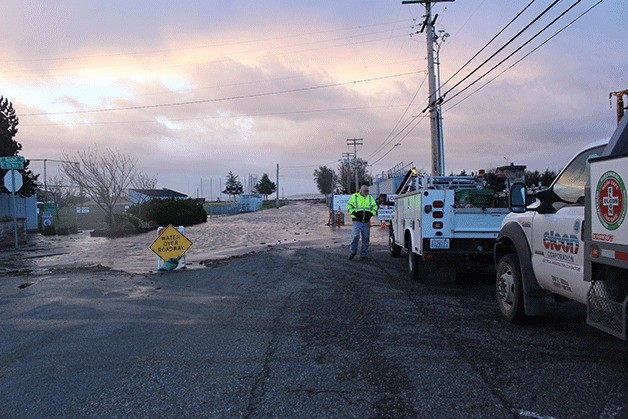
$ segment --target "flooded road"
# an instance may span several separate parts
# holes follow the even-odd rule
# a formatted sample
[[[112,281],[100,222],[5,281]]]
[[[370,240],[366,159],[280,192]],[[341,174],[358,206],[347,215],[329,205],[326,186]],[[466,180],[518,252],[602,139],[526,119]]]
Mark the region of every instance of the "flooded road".
[[[344,226],[339,229],[325,225],[329,216],[327,207],[320,203],[296,202],[277,209],[269,209],[260,212],[210,218],[206,223],[186,227],[184,235],[194,243],[186,255],[188,268],[200,267],[204,261],[227,258],[292,245],[330,246],[337,247],[348,246],[351,225]],[[157,236],[156,231],[122,238],[91,237],[88,230],[78,234],[63,236],[44,236],[37,234],[30,236],[28,244],[15,251],[11,248],[2,250],[7,256],[0,264],[0,271],[25,269],[38,270],[84,267],[99,265],[131,273],[143,273],[155,270],[157,266],[157,256],[148,248]],[[376,242],[387,239],[386,233],[374,225],[371,240]]]
[[[493,283],[477,273],[455,284],[409,281],[406,260],[388,255],[386,231],[372,227],[371,261],[348,260],[349,225],[336,230],[325,225],[328,215],[324,204],[297,203],[280,209],[213,219],[185,231],[193,243],[185,271],[155,272],[155,257],[148,248],[157,233],[118,239],[91,238],[87,233],[73,236],[37,237],[20,252],[4,251],[0,274],[0,418],[87,417],[241,417],[446,418],[565,417],[618,418],[627,416],[628,371],[626,343],[586,325],[584,305],[548,303],[547,315],[528,325],[514,325],[500,319]]]

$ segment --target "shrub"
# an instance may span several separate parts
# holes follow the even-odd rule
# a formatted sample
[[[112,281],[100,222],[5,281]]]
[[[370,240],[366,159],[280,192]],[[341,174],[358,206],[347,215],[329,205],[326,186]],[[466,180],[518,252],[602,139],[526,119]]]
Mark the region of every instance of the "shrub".
[[[135,215],[129,212],[120,214],[116,213],[115,212],[114,216],[116,224],[118,230],[128,230],[141,229],[151,227],[150,223],[146,222]],[[105,217],[110,228],[112,227],[109,218]]]
[[[153,222],[157,225],[165,226],[169,224],[177,226],[188,226],[201,223],[207,221],[207,214],[202,205],[190,199],[183,200],[179,199],[170,198],[168,199],[153,199],[139,205],[133,205],[127,210],[127,214],[131,214],[145,221]]]

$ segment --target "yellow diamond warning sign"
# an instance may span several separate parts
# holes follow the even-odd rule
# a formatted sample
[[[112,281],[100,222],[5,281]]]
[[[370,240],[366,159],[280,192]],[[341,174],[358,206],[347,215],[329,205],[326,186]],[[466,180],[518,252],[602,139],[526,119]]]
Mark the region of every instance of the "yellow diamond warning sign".
[[[172,258],[176,259],[182,257],[192,245],[192,242],[180,232],[173,225],[168,225],[165,229],[161,230],[156,240],[151,244],[150,249],[165,261]]]

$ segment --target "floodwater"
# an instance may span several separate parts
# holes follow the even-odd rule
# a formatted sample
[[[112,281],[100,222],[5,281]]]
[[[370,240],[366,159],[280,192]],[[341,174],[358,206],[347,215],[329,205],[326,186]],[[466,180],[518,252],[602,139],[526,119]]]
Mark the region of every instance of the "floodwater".
[[[294,202],[284,207],[243,214],[210,218],[208,222],[186,228],[184,234],[193,243],[186,255],[186,268],[203,267],[206,262],[257,252],[264,251],[283,246],[310,246],[339,247],[339,252],[347,251],[352,226],[332,227],[326,225],[329,217],[328,208],[323,204],[304,202]],[[63,236],[43,236],[39,234],[30,235],[27,245],[21,246],[19,250],[2,249],[4,256],[0,262],[0,272],[26,269],[35,271],[102,266],[133,273],[146,273],[157,269],[157,256],[148,248],[157,237],[156,231],[128,237],[116,238],[91,237],[88,230],[78,234]],[[374,224],[371,234],[371,241],[385,241],[388,237]]]

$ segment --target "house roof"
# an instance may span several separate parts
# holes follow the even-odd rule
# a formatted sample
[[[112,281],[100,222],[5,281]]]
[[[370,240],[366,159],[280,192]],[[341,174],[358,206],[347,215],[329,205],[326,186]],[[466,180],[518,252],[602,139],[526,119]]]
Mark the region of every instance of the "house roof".
[[[172,189],[163,188],[161,189],[129,189],[132,191],[148,196],[156,198],[172,197],[179,198],[184,197],[188,197],[185,194],[171,190]]]

